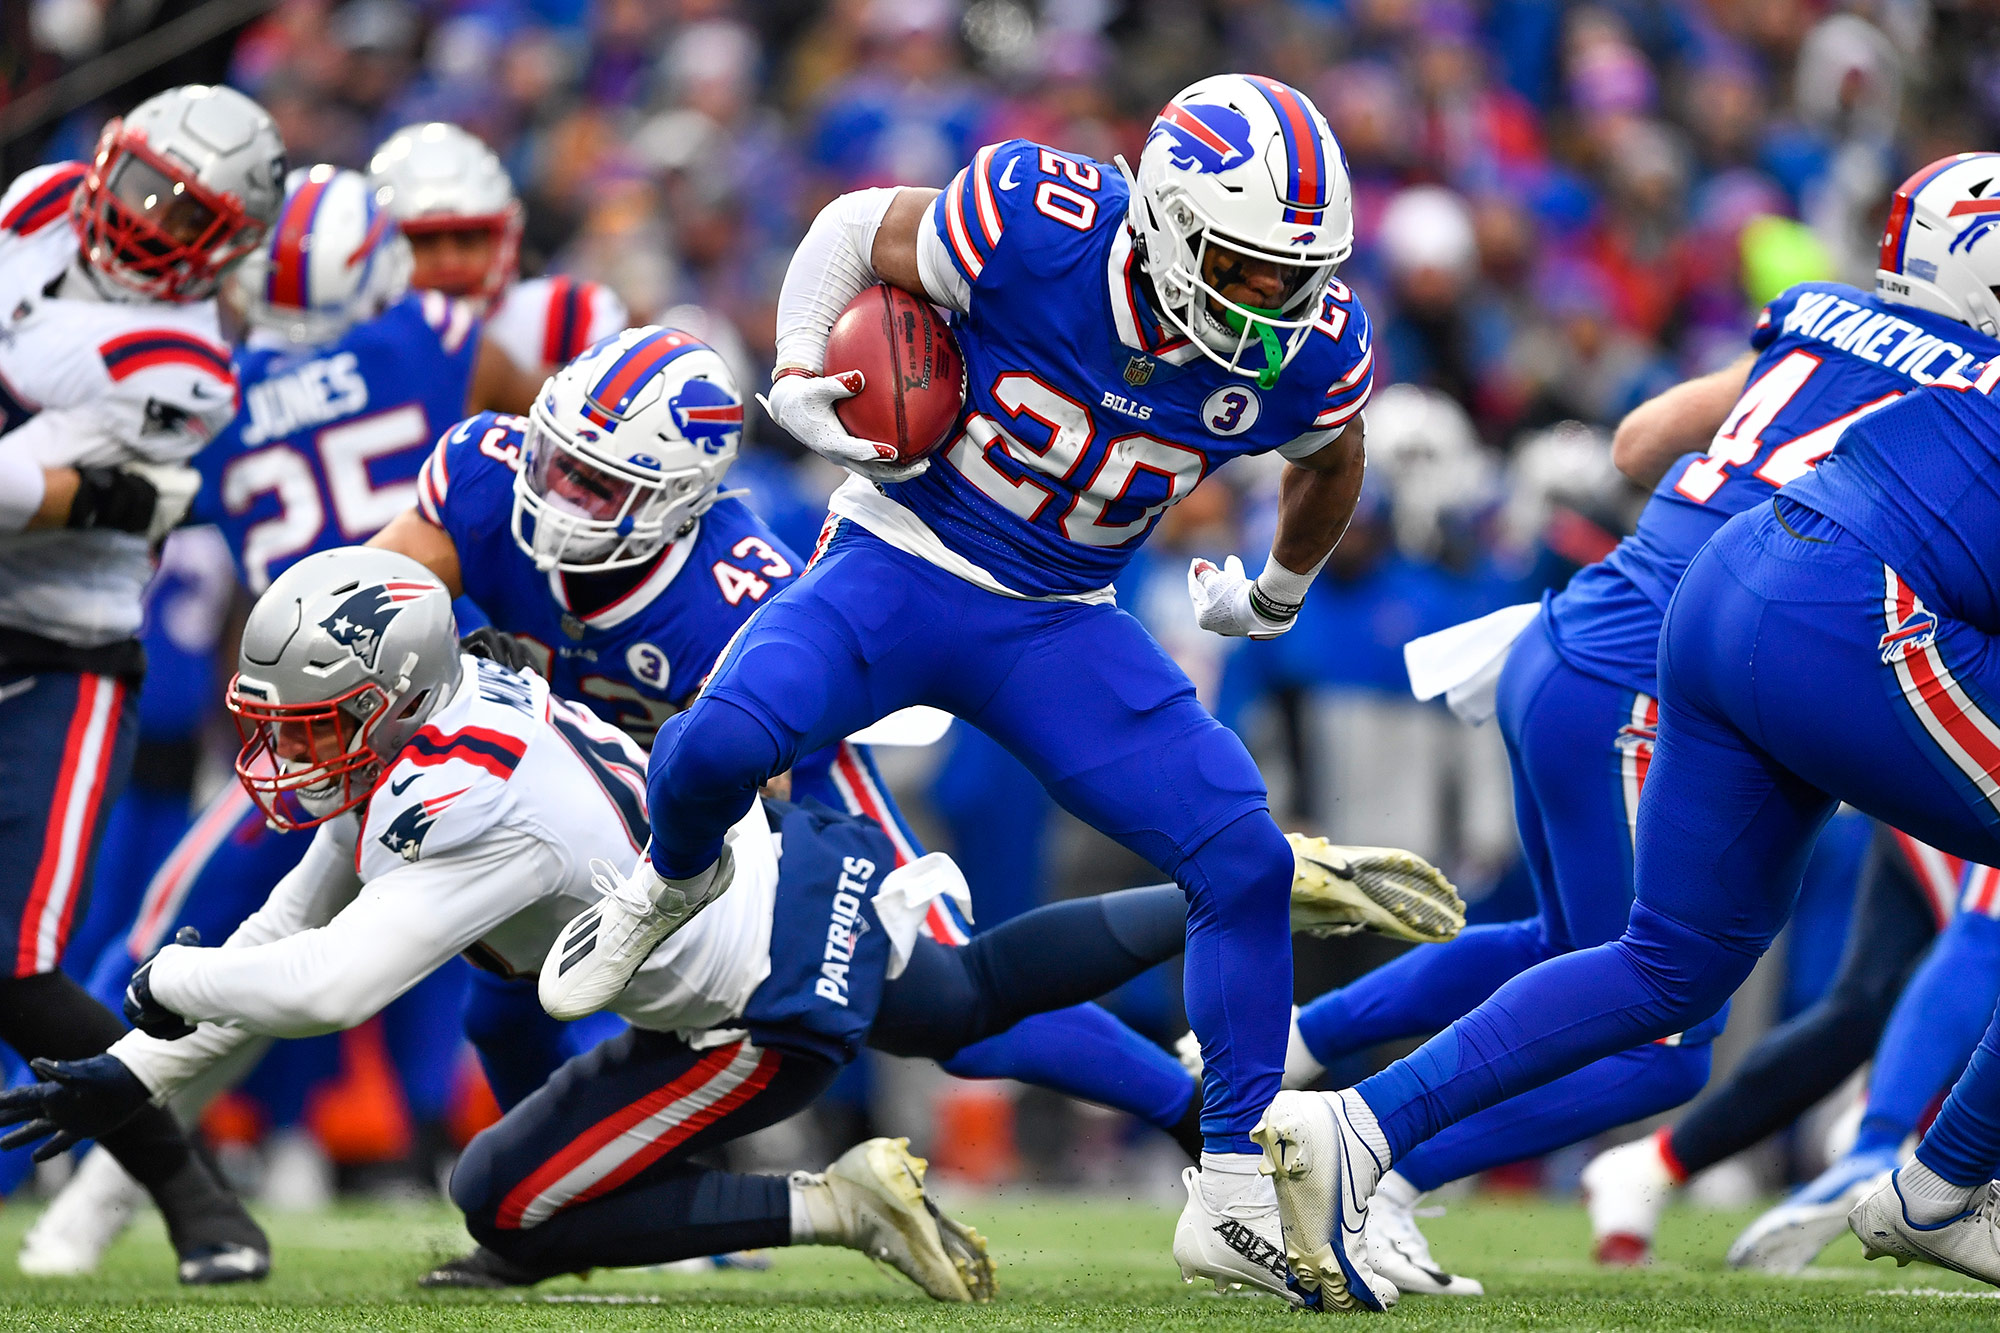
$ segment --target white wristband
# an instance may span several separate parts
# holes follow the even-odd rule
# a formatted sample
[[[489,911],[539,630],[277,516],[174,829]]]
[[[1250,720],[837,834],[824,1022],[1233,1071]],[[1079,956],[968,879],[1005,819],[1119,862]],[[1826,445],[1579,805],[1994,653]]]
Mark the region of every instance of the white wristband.
[[[1274,554],[1268,557],[1266,565],[1255,581],[1256,587],[1268,601],[1282,607],[1295,608],[1302,605],[1311,586],[1331,555],[1331,551],[1307,573],[1297,573],[1283,566]]]
[[[874,188],[841,195],[822,209],[796,250],[785,277],[776,312],[776,368],[801,368],[818,375],[824,368],[825,347],[833,325],[846,306],[879,279],[871,262],[874,239],[888,210],[898,194],[899,188]]]
[[[24,448],[0,448],[0,532],[22,532],[40,508],[46,493],[46,477],[41,464]]]

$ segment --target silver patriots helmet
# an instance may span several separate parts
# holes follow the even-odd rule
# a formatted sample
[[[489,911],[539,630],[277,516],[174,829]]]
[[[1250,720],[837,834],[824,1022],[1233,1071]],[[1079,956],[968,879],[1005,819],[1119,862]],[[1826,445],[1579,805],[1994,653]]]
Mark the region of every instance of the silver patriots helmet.
[[[364,802],[380,774],[456,687],[461,669],[450,593],[425,567],[401,553],[351,546],[308,556],[280,575],[253,606],[244,628],[237,672],[225,699],[244,743],[235,764],[238,778],[274,827],[289,830],[317,825]]]

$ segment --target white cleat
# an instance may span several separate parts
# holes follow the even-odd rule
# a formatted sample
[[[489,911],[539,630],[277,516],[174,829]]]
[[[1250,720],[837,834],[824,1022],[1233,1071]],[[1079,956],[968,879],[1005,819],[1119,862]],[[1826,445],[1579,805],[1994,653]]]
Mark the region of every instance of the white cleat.
[[[1181,1176],[1189,1197],[1176,1226],[1172,1252],[1184,1281],[1211,1280],[1219,1293],[1250,1286],[1301,1306],[1307,1300],[1305,1292],[1293,1284],[1285,1261],[1276,1198],[1266,1188],[1263,1203],[1237,1202],[1216,1210],[1204,1195],[1199,1170],[1189,1166]]]
[[[1661,1215],[1677,1188],[1676,1175],[1665,1159],[1660,1141],[1666,1130],[1611,1149],[1594,1157],[1581,1174],[1581,1183],[1592,1229],[1596,1262],[1609,1266],[1630,1267],[1650,1262],[1652,1243]]]
[[[1848,1226],[1862,1242],[1866,1258],[1893,1257],[1901,1267],[1915,1260],[1942,1267],[2000,1286],[2000,1202],[1991,1183],[1977,1189],[1967,1210],[1936,1224],[1921,1226],[1908,1218],[1895,1174],[1856,1205],[1848,1219]]]
[[[1885,1184],[1898,1164],[1898,1152],[1849,1153],[1780,1204],[1758,1217],[1732,1244],[1726,1258],[1730,1266],[1789,1276],[1802,1272],[1827,1246],[1847,1232],[1849,1215],[1861,1201]]]
[[[1417,1225],[1416,1208],[1423,1196],[1393,1171],[1382,1182],[1370,1204],[1365,1232],[1371,1264],[1376,1273],[1392,1282],[1400,1293],[1475,1297],[1484,1295],[1483,1285],[1475,1279],[1447,1272],[1434,1258],[1427,1239]]]
[[[16,1263],[24,1275],[43,1277],[75,1277],[95,1273],[105,1252],[127,1228],[148,1196],[103,1147],[93,1147],[22,1239]]]
[[[909,1154],[907,1138],[875,1138],[856,1145],[820,1174],[798,1173],[792,1178],[795,1188],[823,1187],[839,1220],[840,1242],[902,1272],[936,1300],[956,1303],[989,1302],[995,1293],[995,1273],[985,1240],[974,1230],[945,1216],[924,1193],[925,1160]]]
[[[1320,936],[1349,934],[1364,930],[1414,942],[1442,942],[1455,938],[1465,923],[1465,905],[1448,879],[1424,858],[1398,848],[1334,846],[1328,840],[1293,833],[1286,836],[1293,850],[1295,870],[1292,893],[1292,931]]]
[[[1372,1270],[1365,1233],[1370,1198],[1387,1167],[1386,1155],[1369,1146],[1353,1123],[1354,1111],[1346,1100],[1359,1097],[1352,1090],[1336,1093],[1285,1091],[1275,1097],[1250,1136],[1263,1149],[1262,1171],[1272,1177],[1276,1192],[1287,1260],[1296,1281],[1331,1309],[1383,1311],[1396,1304],[1396,1287]]]
[[[593,883],[604,897],[567,922],[551,947],[538,976],[538,996],[545,1011],[559,1020],[572,1021],[602,1010],[621,993],[655,948],[729,888],[733,875],[733,856],[726,843],[715,865],[686,881],[661,878],[643,855],[629,877],[620,875],[608,862],[592,861]]]

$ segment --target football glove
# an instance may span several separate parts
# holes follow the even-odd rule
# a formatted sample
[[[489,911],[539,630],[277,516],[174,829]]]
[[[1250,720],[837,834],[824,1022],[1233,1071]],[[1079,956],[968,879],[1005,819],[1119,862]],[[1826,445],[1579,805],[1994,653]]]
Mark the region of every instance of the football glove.
[[[0,1092],[0,1125],[20,1126],[0,1139],[0,1149],[15,1150],[48,1137],[33,1153],[34,1162],[47,1161],[85,1140],[97,1139],[116,1130],[150,1103],[150,1092],[119,1058],[106,1052],[83,1060],[57,1061],[38,1057],[29,1063],[41,1082]]]
[[[1268,598],[1247,575],[1241,559],[1231,554],[1220,567],[1205,559],[1195,558],[1191,563],[1188,579],[1190,597],[1201,628],[1227,637],[1275,638],[1293,627],[1299,606],[1284,606]]]
[[[462,637],[458,642],[461,652],[489,660],[516,672],[537,670],[536,662],[523,639],[490,626],[483,626]]]
[[[133,1027],[157,1039],[169,1041],[180,1039],[193,1033],[197,1028],[164,1006],[153,996],[150,984],[150,973],[161,951],[157,951],[135,971],[128,984],[123,1004],[124,1015]],[[193,926],[184,926],[176,934],[173,944],[190,947],[200,946],[200,935]]]
[[[905,464],[895,463],[896,451],[892,446],[860,439],[848,433],[832,406],[836,401],[860,393],[866,381],[860,371],[850,371],[837,376],[779,375],[768,393],[757,398],[775,423],[814,452],[876,483],[896,483],[916,478],[929,468],[929,458]]]
[[[78,468],[79,480],[66,523],[72,529],[107,529],[142,535],[151,543],[158,543],[185,518],[200,485],[200,473],[184,465],[134,462],[116,466]]]

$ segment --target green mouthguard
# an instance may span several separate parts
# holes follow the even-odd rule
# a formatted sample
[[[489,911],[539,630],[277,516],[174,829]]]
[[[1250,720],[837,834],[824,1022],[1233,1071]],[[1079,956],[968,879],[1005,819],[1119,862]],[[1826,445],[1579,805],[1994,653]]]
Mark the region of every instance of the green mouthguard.
[[[1255,331],[1261,343],[1266,359],[1266,365],[1258,372],[1257,381],[1259,388],[1269,390],[1277,383],[1282,367],[1282,353],[1273,326],[1265,320],[1280,317],[1282,310],[1245,306],[1251,315],[1265,317],[1255,320]],[[1224,309],[1223,320],[1232,331],[1242,334],[1251,319],[1234,309]]]

